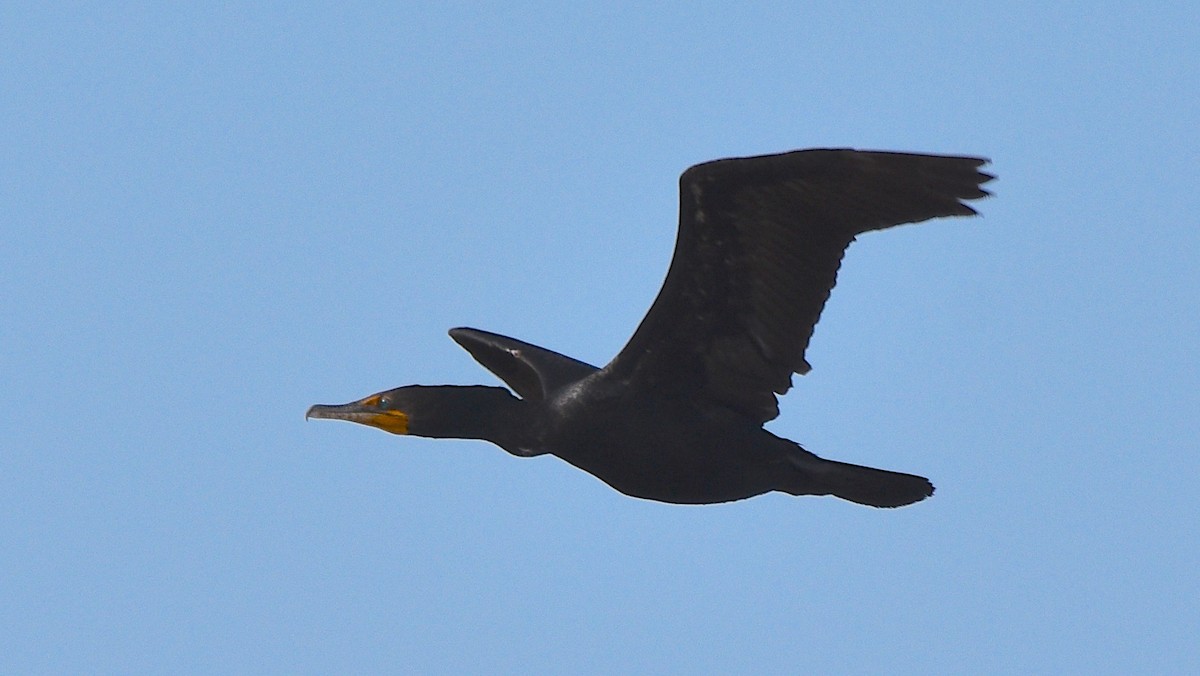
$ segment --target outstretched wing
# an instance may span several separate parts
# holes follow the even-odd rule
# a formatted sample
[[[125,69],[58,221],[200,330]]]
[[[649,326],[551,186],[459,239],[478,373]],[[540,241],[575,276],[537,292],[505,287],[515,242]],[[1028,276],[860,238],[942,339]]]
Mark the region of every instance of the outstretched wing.
[[[978,170],[987,161],[979,158],[831,149],[712,161],[691,167],[681,176],[679,226],[673,258],[661,291],[631,340],[605,369],[639,389],[677,391],[719,402],[762,423],[779,415],[776,396],[791,387],[791,373],[807,373],[806,348],[835,280],[846,247],[861,233],[938,217],[976,214],[964,201],[988,195],[980,186],[993,177]]]

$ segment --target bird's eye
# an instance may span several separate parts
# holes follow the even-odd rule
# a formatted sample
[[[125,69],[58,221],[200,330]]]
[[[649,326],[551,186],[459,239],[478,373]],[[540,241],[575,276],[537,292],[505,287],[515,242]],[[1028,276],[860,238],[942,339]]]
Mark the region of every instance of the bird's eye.
[[[387,408],[391,406],[391,398],[387,396],[381,396],[376,404],[380,408]]]

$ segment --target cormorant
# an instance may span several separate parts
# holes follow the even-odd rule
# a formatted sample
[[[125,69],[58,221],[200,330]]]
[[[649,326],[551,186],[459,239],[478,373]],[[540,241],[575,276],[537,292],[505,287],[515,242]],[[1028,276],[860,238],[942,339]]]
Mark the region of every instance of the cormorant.
[[[681,175],[679,222],[673,258],[658,297],[625,347],[603,369],[506,336],[468,328],[452,329],[449,336],[511,388],[480,386],[405,386],[342,405],[315,405],[306,417],[349,420],[397,434],[490,441],[516,456],[555,455],[627,495],[671,503],[705,504],[738,500],[773,491],[799,495],[830,495],[872,507],[899,507],[932,496],[934,486],[924,477],[826,460],[762,428],[779,414],[777,396],[789,391],[792,375],[810,371],[805,352],[848,245],[861,233],[939,217],[976,214],[965,202],[990,194],[980,186],[994,177],[978,170],[987,162],[982,158],[836,149],[810,149],[770,155],[709,161],[689,168]]]

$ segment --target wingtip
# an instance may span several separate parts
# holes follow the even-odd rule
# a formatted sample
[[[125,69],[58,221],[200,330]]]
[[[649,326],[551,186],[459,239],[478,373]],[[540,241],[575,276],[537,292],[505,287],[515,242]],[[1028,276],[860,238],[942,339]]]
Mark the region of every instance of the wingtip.
[[[465,347],[467,342],[473,342],[478,340],[479,330],[468,327],[455,327],[448,330],[447,334],[452,340],[460,345]]]

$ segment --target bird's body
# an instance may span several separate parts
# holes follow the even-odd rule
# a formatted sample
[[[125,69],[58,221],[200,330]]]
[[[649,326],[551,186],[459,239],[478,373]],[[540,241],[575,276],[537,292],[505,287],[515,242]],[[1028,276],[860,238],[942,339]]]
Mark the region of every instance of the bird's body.
[[[776,396],[790,388],[792,375],[810,369],[803,353],[835,279],[845,247],[860,233],[940,216],[974,214],[962,201],[987,195],[979,186],[991,177],[976,170],[984,161],[974,158],[840,150],[816,150],[710,162],[692,167],[681,177],[679,230],[674,257],[661,293],[627,346],[603,369],[518,340],[474,329],[453,329],[450,336],[513,389],[478,386],[406,386],[340,406],[313,406],[309,416],[351,420],[401,434],[488,440],[519,456],[551,454],[593,475],[626,495],[666,502],[696,504],[734,501],[775,490],[800,495],[833,495],[871,506],[896,507],[931,496],[934,487],[923,477],[825,460],[761,427],[778,413]]]
[[[607,383],[603,370],[551,400],[547,410],[555,412],[546,430],[545,447],[567,462],[603,480],[618,491],[636,497],[676,503],[707,503],[737,500],[781,488],[780,480],[787,475],[786,457],[773,441],[781,441],[758,425],[748,424],[731,411],[699,406],[696,402],[644,392],[627,393],[624,388]]]

